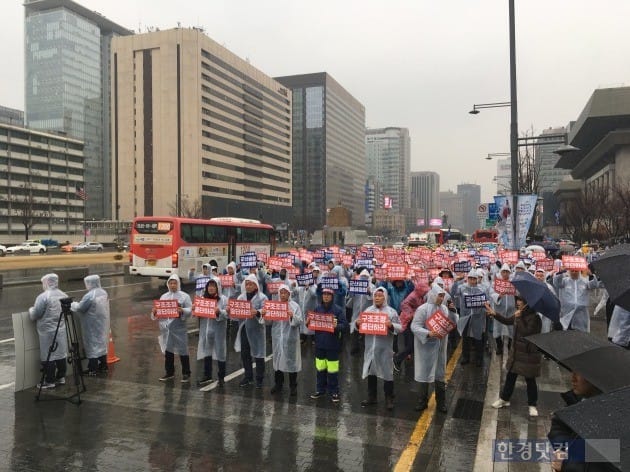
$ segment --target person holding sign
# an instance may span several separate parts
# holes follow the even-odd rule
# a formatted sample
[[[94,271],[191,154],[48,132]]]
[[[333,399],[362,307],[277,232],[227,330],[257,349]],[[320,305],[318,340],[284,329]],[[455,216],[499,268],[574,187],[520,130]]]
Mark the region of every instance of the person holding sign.
[[[211,272],[211,268],[210,264],[204,263],[202,266],[202,274],[195,274],[195,267],[190,268],[188,275],[188,281],[195,281],[195,296],[203,296],[204,290],[207,282],[214,276]]]
[[[393,410],[394,385],[393,380],[393,364],[392,347],[394,334],[401,332],[402,328],[397,311],[387,304],[387,290],[383,287],[378,287],[373,293],[373,305],[367,308],[355,322],[357,329],[365,334],[365,342],[362,378],[368,378],[368,398],[360,403],[363,408],[377,403],[377,377],[384,380],[384,391],[386,399],[386,409]],[[376,331],[381,323],[384,328],[384,332],[377,334],[368,334]],[[379,322],[373,314],[384,315],[384,322]]]
[[[306,327],[315,331],[315,364],[317,372],[317,378],[316,382],[317,388],[316,392],[311,395],[312,400],[325,396],[327,392],[334,404],[340,401],[338,376],[339,368],[339,354],[341,347],[341,334],[347,325],[345,315],[339,306],[333,303],[334,290],[325,287],[322,291],[322,302],[307,316]],[[314,319],[318,317],[332,319],[332,327],[324,326],[324,323]]]
[[[515,300],[514,298],[515,290],[514,286],[510,283],[511,269],[509,265],[504,263],[500,269],[499,275],[494,279],[494,283],[489,294],[494,310],[504,317],[508,318],[512,317],[515,310]],[[504,348],[503,340],[503,336],[508,336],[508,352],[510,350],[513,334],[513,326],[500,323],[497,319],[493,319],[492,331],[496,344],[496,354],[502,357]]]
[[[236,352],[240,352],[242,364],[245,372],[244,379],[240,382],[239,386],[244,387],[250,386],[254,378],[252,367],[252,356],[255,360],[256,364],[256,389],[262,389],[265,370],[266,342],[266,332],[264,324],[264,320],[261,315],[264,303],[267,298],[264,294],[260,292],[258,278],[253,274],[249,274],[244,280],[238,300],[246,300],[250,302],[252,318],[243,319],[239,319],[239,327],[234,347]]]
[[[216,279],[212,278],[206,284],[203,294],[203,298],[212,300],[216,303],[213,316],[205,317],[207,316],[200,317],[198,346],[197,351],[197,360],[203,359],[204,365],[204,375],[202,379],[197,382],[200,387],[209,384],[212,380],[212,364],[213,358],[217,360],[218,366],[218,385],[223,387],[226,370],[226,352],[227,308],[227,298],[220,294],[220,284]]]
[[[306,272],[302,275],[298,275],[298,287],[293,293],[293,299],[298,303],[303,314],[307,314],[309,312],[314,310],[318,303],[317,290],[317,284],[319,280],[320,269],[316,265],[311,267],[311,273]],[[306,317],[303,315],[303,322],[301,326],[301,343],[305,343],[310,336],[311,340],[314,333],[306,327]]]
[[[538,416],[537,405],[538,392],[536,377],[540,375],[541,369],[541,355],[536,346],[524,339],[528,336],[541,333],[542,321],[537,313],[529,307],[524,299],[516,296],[516,310],[513,317],[507,318],[493,310],[490,304],[486,304],[487,315],[502,323],[514,325],[514,341],[510,350],[506,366],[507,372],[505,382],[499,399],[492,404],[492,408],[501,408],[505,406],[510,406],[510,399],[513,392],[518,374],[526,378],[527,392],[529,411],[529,416],[534,417]]]
[[[370,273],[364,268],[354,279],[350,281],[350,288],[348,300],[345,307],[351,310],[350,331],[352,339],[351,344],[351,355],[356,355],[360,349],[360,335],[356,329],[355,322],[358,318],[360,313],[366,310],[372,303],[372,293],[374,289],[374,285],[370,281]],[[359,283],[356,282],[358,279]]]
[[[273,315],[267,308],[267,301],[261,313],[266,322],[271,324],[272,348],[273,352],[274,384],[271,390],[272,394],[281,393],[284,383],[284,372],[288,373],[290,392],[290,396],[297,396],[297,374],[301,369],[300,328],[302,324],[302,313],[298,304],[290,299],[291,291],[287,285],[281,285],[278,291],[280,303],[284,304],[286,310],[274,309]],[[287,319],[281,319],[286,313]]]
[[[190,361],[188,349],[188,337],[186,321],[191,315],[192,311],[192,303],[189,295],[181,290],[181,283],[178,275],[174,274],[169,277],[166,284],[169,290],[159,298],[162,300],[173,300],[177,301],[177,310],[178,316],[174,318],[159,318],[160,336],[160,346],[165,356],[165,374],[158,380],[163,381],[167,381],[174,378],[174,355],[179,354],[182,368],[182,376],[181,383],[188,383],[190,380]],[[152,311],[152,319],[156,319],[157,309],[155,306]]]
[[[225,277],[229,276],[232,280],[232,284],[228,287],[225,283],[221,284],[222,288],[222,292],[225,297],[229,299],[236,299],[240,294],[240,287],[243,281],[243,278],[240,272],[237,272],[236,262],[231,261],[226,267],[226,272]]]
[[[589,300],[589,290],[598,288],[600,284],[597,278],[589,271],[585,258],[583,268],[587,270],[588,278],[581,275],[582,268],[576,264],[567,273],[565,265],[553,278],[553,285],[556,290],[561,303],[560,322],[564,330],[573,329],[586,332],[590,332]]]
[[[445,376],[447,357],[448,333],[457,327],[458,316],[453,303],[450,309],[444,304],[446,291],[435,283],[427,295],[427,302],[417,308],[410,326],[414,337],[414,378],[420,385],[420,396],[416,411],[422,411],[427,408],[429,396],[429,383],[434,382],[437,410],[443,413],[447,413]]]
[[[486,292],[478,286],[478,275],[476,270],[472,269],[467,275],[467,282],[459,287],[460,310],[460,317],[458,323],[458,329],[463,338],[462,345],[462,355],[460,363],[463,365],[470,363],[470,352],[473,347],[477,355],[476,362],[477,366],[483,366],[483,361],[484,339],[486,327],[486,321],[484,311],[484,307],[487,300]]]

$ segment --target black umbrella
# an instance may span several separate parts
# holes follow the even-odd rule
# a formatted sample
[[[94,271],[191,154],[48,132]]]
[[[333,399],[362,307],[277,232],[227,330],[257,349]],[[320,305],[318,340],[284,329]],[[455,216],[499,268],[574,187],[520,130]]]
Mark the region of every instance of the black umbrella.
[[[618,389],[622,387],[630,386],[630,351],[614,345],[610,343],[608,346],[596,348],[564,359],[559,359],[559,362],[573,372],[578,372],[590,383],[605,393]]]
[[[533,275],[528,272],[518,272],[514,274],[511,282],[516,288],[522,298],[523,297],[531,308],[545,316],[554,322],[559,322],[560,306],[560,302],[556,295],[550,291],[546,283],[536,279]]]
[[[630,310],[630,243],[616,246],[609,250],[597,260],[592,263],[597,276],[603,281],[610,298],[613,303],[622,307],[627,310]]]
[[[535,345],[544,353],[559,362],[564,359],[598,348],[610,346],[611,345],[607,340],[598,338],[586,332],[575,330],[567,331],[552,331],[548,333],[539,334],[527,336],[525,339]]]
[[[630,416],[630,386],[607,394],[597,395],[555,412],[556,417],[568,426],[581,438],[586,439],[586,459],[594,459],[593,455],[599,455],[603,460],[613,464],[619,470],[630,470],[630,429],[627,424]]]

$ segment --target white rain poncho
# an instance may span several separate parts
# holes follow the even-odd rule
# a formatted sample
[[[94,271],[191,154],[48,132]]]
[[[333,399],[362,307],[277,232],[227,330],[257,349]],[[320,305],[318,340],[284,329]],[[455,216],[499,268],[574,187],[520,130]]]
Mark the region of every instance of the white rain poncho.
[[[251,355],[255,358],[264,358],[266,355],[266,331],[263,318],[255,316],[248,319],[240,319],[237,335],[234,346],[236,352],[241,352],[241,333],[245,329],[249,343]],[[251,273],[244,280],[241,286],[241,293],[238,298],[240,300],[247,300],[247,293],[245,287],[245,282],[250,281],[255,283],[258,288],[258,290],[250,301],[252,308],[259,311],[263,309],[264,301],[268,299],[260,290],[260,286],[257,277]]]
[[[504,317],[508,318],[512,318],[516,309],[515,298],[513,295],[501,295],[494,290],[494,286],[492,286],[488,289],[488,293],[492,307],[495,311]],[[513,325],[506,325],[493,318],[493,335],[496,339],[501,336],[508,336],[509,338],[513,338]],[[504,280],[501,274],[505,271],[511,274],[511,270],[508,264],[503,264],[499,273],[496,277],[500,280]]]
[[[623,347],[628,347],[630,344],[630,311],[627,310],[618,305],[616,305],[613,310],[608,331],[608,337],[616,344]]]
[[[434,286],[427,295],[427,303],[424,304],[417,308],[410,326],[414,337],[414,379],[418,382],[425,382],[444,381],[447,358],[448,335],[441,339],[436,337],[429,337],[429,330],[426,326],[426,321],[430,317],[438,310],[456,324],[458,320],[458,313],[449,311],[444,303],[437,305],[436,301],[438,294],[447,292],[439,287]]]
[[[349,294],[347,304],[346,302],[346,307],[352,309],[352,316],[350,324],[350,332],[352,333],[357,330],[355,323],[361,312],[365,311],[372,303],[372,294],[375,289],[374,285],[370,281],[368,284],[368,294]],[[361,279],[369,281],[370,275],[368,271],[364,269],[360,274]]]
[[[293,312],[293,318],[289,321],[273,321],[271,328],[273,359],[273,367],[275,371],[280,371],[289,373],[301,371],[302,364],[301,359],[300,332],[300,328],[303,323],[302,311],[296,302],[289,300],[289,310]],[[280,290],[286,290],[283,286]]]
[[[590,332],[590,318],[588,309],[590,300],[589,291],[598,287],[600,282],[596,279],[591,280],[580,275],[577,279],[572,279],[568,273],[558,274],[553,278],[553,285],[556,289],[561,304],[560,321],[565,330],[569,328],[586,332]]]
[[[200,360],[206,357],[211,357],[218,361],[226,361],[227,352],[226,341],[227,320],[228,316],[226,311],[228,300],[224,295],[220,295],[221,291],[221,286],[219,280],[211,279],[216,284],[218,297],[217,302],[219,313],[216,318],[207,318],[203,317],[199,318],[199,336],[197,352],[197,359]]]
[[[37,296],[34,306],[29,309],[29,318],[36,323],[39,340],[40,352],[40,361],[46,361],[48,356],[49,350],[55,337],[55,332],[57,332],[56,343],[57,347],[51,354],[50,361],[63,359],[67,357],[68,349],[65,323],[64,319],[61,315],[62,311],[59,300],[68,297],[65,293],[58,289],[58,276],[54,273],[43,275],[41,280],[44,292]]]
[[[398,314],[395,310],[387,304],[387,292],[385,288],[379,287],[373,292],[382,291],[385,295],[385,301],[381,308],[372,305],[363,311],[367,312],[382,313],[387,314],[393,325],[393,332],[389,330],[386,336],[365,334],[364,353],[364,359],[362,373],[362,378],[366,378],[369,375],[376,375],[377,377],[387,381],[393,381],[393,357],[392,353],[393,339],[394,334],[400,333],[402,329]]]
[[[314,285],[306,286],[299,286],[293,293],[293,297],[300,307],[303,317],[300,329],[302,334],[309,335],[314,335],[315,332],[307,328],[305,322],[308,312],[314,310],[318,303],[317,294],[317,280]]]
[[[230,262],[226,267],[226,274],[232,276],[233,282],[233,287],[223,287],[222,292],[225,297],[229,299],[236,299],[240,294],[240,286],[242,281],[239,277],[236,266],[235,262]],[[230,267],[233,270],[231,275],[229,271]]]
[[[84,348],[88,359],[93,359],[107,355],[109,337],[110,321],[110,311],[108,295],[106,291],[101,288],[100,276],[96,275],[90,275],[84,278],[85,287],[88,291],[83,297],[80,302],[73,302],[71,306],[72,310],[80,315],[80,319],[83,338]]]
[[[461,335],[469,324],[468,336],[477,340],[481,340],[485,331],[486,321],[485,307],[466,307],[466,297],[474,297],[487,296],[486,291],[478,286],[472,286],[466,283],[459,287],[460,311],[460,315],[458,323],[458,329]],[[469,272],[469,277],[471,276]]]
[[[182,314],[179,318],[159,319],[160,337],[160,346],[164,354],[165,351],[184,356],[189,355],[188,348],[188,337],[186,321],[191,315],[192,311],[192,303],[189,295],[181,290],[181,284],[178,274],[172,274],[167,281],[167,288],[169,280],[177,280],[177,290],[174,292],[168,291],[161,296],[159,300],[177,300],[179,305],[182,309]]]

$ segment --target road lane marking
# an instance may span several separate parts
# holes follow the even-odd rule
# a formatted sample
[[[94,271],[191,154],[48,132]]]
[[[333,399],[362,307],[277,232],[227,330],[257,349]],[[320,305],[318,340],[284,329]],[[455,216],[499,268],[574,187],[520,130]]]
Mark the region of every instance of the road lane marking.
[[[434,393],[429,400],[427,409],[424,410],[417,422],[413,432],[394,469],[394,472],[406,472],[411,470],[419,449],[430,426],[435,413],[436,406]],[[448,383],[454,371],[461,354],[461,348],[462,342],[461,339],[446,368],[445,379],[446,383]]]
[[[498,399],[501,384],[502,362],[502,357],[493,355],[490,364],[483,410],[475,457],[473,470],[492,470],[494,466],[493,453],[492,449],[493,445],[493,441],[496,437],[497,432],[498,412],[499,410],[492,407],[491,403]]]
[[[15,338],[6,338],[8,339],[0,340],[0,344],[12,342],[14,342]]]
[[[14,386],[14,384],[16,383],[12,382],[11,383],[0,385],[0,390],[3,390]]]
[[[224,378],[225,382],[232,380],[238,377],[244,373],[244,369],[242,368],[228,375]],[[218,385],[218,381],[215,381],[210,384],[199,389],[199,390],[203,392],[207,392],[215,389]],[[265,356],[265,363],[272,359],[272,355]],[[255,363],[256,362],[252,363],[252,368],[255,368]]]

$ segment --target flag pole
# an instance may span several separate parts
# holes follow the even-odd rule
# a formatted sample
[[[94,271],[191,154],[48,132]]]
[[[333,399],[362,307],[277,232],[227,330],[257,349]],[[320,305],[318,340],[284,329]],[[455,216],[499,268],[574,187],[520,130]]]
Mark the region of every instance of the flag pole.
[[[87,200],[83,199],[83,229],[84,241],[85,243],[87,239],[86,216],[86,201]],[[84,190],[85,192],[85,187]]]

